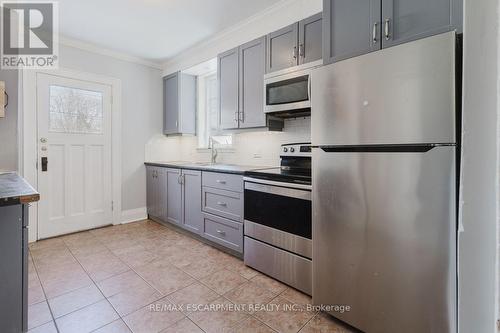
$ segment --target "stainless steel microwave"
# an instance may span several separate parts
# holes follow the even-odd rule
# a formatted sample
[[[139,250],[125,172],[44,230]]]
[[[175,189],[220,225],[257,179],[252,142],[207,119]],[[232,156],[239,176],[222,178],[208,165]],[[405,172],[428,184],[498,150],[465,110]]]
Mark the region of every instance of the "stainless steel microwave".
[[[264,111],[266,114],[284,118],[291,117],[305,116],[310,115],[311,109],[311,70],[321,64],[316,62],[313,63],[265,75],[264,80]]]

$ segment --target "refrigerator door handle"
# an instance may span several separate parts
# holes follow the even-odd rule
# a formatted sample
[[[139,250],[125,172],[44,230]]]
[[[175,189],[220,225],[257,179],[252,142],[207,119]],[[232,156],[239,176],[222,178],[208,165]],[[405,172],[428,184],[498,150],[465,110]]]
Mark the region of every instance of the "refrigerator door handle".
[[[327,153],[351,152],[358,153],[369,152],[376,153],[402,153],[406,152],[411,153],[423,153],[427,152],[436,147],[443,146],[454,146],[454,144],[421,144],[417,145],[368,145],[346,146],[317,146],[312,148],[319,148]]]

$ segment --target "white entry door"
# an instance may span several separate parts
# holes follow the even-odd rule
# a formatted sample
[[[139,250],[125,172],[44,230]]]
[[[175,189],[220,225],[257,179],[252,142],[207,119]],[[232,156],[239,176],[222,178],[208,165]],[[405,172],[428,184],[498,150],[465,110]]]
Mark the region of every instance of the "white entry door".
[[[38,73],[37,78],[38,167],[38,185],[41,198],[39,203],[38,238],[45,238],[101,226],[112,223],[111,127],[111,86],[88,81],[48,74]]]

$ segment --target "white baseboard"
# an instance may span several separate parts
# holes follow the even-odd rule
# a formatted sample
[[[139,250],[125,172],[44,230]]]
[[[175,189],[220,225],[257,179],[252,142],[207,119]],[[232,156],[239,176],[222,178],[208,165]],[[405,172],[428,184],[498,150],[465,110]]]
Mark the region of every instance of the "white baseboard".
[[[121,222],[122,224],[134,222],[147,219],[147,209],[146,207],[143,207],[139,208],[122,211],[121,216]]]

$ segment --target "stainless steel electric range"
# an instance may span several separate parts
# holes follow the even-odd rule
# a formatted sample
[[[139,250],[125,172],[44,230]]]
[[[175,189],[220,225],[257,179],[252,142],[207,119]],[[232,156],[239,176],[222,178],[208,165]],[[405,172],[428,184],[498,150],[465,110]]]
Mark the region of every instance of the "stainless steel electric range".
[[[312,293],[312,233],[311,188],[311,143],[296,143],[281,145],[281,166],[277,168],[263,169],[246,172],[244,179],[244,257],[245,264],[308,294]]]

